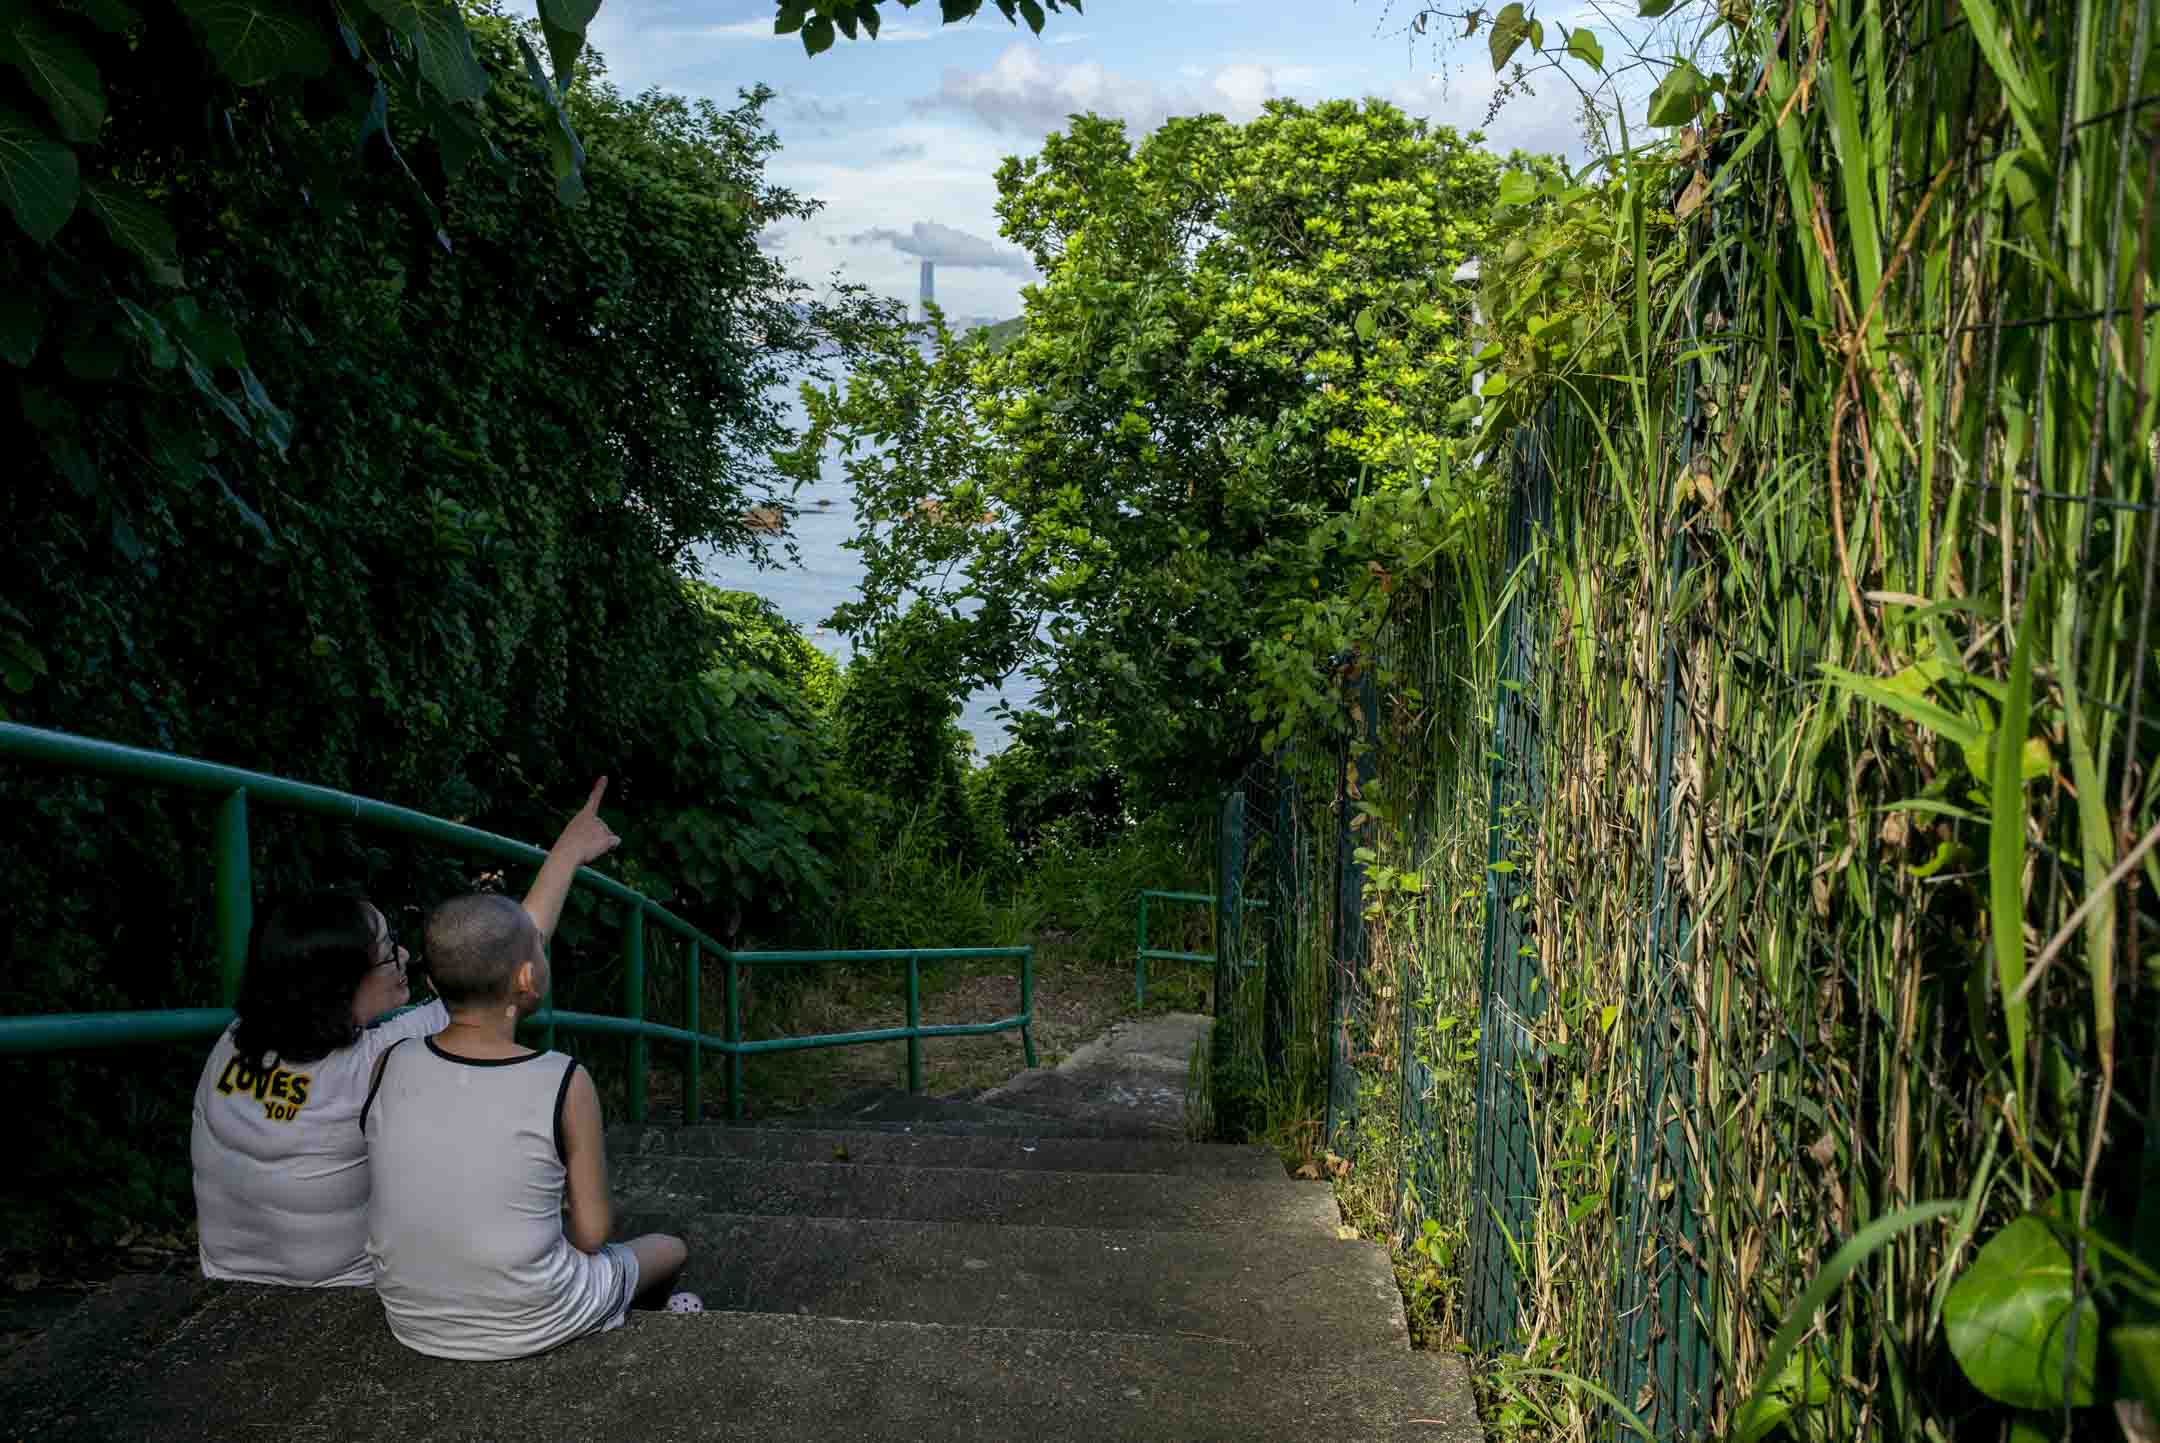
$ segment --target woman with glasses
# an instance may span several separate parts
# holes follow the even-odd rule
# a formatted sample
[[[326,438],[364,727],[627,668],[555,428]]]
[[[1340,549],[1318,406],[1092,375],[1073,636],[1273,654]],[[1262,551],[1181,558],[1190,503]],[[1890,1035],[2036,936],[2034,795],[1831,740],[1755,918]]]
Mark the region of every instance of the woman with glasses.
[[[191,1146],[202,1272],[209,1278],[304,1286],[367,1286],[374,1281],[367,1249],[370,1184],[361,1116],[376,1060],[398,1041],[432,1035],[449,1022],[441,1000],[384,1017],[409,1001],[408,954],[383,913],[363,897],[316,893],[287,901],[255,926],[233,1025],[215,1043],[195,1091]],[[578,865],[600,855],[617,841],[587,805],[564,830],[541,880],[565,890]]]

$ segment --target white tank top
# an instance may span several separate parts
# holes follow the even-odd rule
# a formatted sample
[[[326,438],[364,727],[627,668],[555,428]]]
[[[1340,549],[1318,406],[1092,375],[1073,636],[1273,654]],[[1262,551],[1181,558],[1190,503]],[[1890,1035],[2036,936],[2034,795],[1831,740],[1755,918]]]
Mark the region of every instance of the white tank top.
[[[373,1175],[368,1248],[389,1327],[398,1340],[423,1354],[456,1359],[502,1359],[526,1356],[619,1321],[625,1270],[615,1257],[582,1253],[563,1236],[562,1106],[576,1061],[555,1051],[498,1060],[464,1059],[444,1052],[431,1039],[392,1050],[361,1118]]]
[[[365,1142],[357,1125],[377,1057],[398,1042],[446,1027],[447,1013],[439,1001],[412,1009],[362,1033],[354,1043],[311,1062],[278,1061],[266,1070],[237,1055],[231,1027],[219,1037],[207,1060],[194,1095],[191,1152],[202,1273],[209,1278],[309,1286],[365,1286],[373,1279],[366,1248],[369,1184]]]

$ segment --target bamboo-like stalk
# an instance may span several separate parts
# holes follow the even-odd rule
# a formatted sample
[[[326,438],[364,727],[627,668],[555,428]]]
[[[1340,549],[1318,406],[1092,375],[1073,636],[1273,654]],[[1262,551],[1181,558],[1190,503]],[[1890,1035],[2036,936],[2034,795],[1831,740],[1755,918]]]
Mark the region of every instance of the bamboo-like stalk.
[[[1732,72],[1762,94],[1726,122],[1745,159],[1722,177],[1705,218],[1670,226],[1671,147],[1640,150],[1569,223],[1595,282],[1581,303],[1596,362],[1541,359],[1507,393],[1555,478],[1534,566],[1509,570],[1499,517],[1374,627],[1373,650],[1424,709],[1421,728],[1381,742],[1378,773],[1395,823],[1359,841],[1425,882],[1422,903],[1372,916],[1371,1002],[1353,1052],[1368,1090],[1424,1077],[1425,1092],[1368,1118],[1346,1196],[1403,1194],[1387,1226],[1411,1257],[1428,1221],[1452,1249],[1432,1315],[1488,1350],[1493,1405],[1551,1438],[1607,1437],[1624,1409],[1658,1437],[1718,1436],[1751,1423],[1802,1438],[1926,1438],[1996,1426],[1948,1347],[1945,1298],[1981,1241],[2064,1185],[2078,1188],[2082,1223],[2160,1230],[2160,1206],[2137,1212],[2136,1118],[2154,1115],[2154,1067],[2122,1066],[2129,1037],[2150,1049],[2160,1001],[2139,968],[2160,925],[2160,869],[2131,850],[2155,832],[2160,665],[2151,648],[2160,505],[2149,441],[2160,421],[2153,220],[2160,175],[2152,2],[2007,8],[1988,0],[1810,0],[1734,44]],[[1512,1146],[1535,1164],[1503,1235],[1509,1287],[1493,1289],[1462,1257]],[[1491,757],[1504,605],[1517,606],[1533,665],[1505,703],[1533,720]],[[1488,909],[1519,902],[1527,959],[1487,956]],[[1510,882],[1488,887],[1487,829],[1497,827]],[[1487,287],[1537,281],[1494,263]],[[1424,813],[1431,841],[1415,845],[1403,819]],[[2080,1286],[2101,1286],[2080,1247]]]

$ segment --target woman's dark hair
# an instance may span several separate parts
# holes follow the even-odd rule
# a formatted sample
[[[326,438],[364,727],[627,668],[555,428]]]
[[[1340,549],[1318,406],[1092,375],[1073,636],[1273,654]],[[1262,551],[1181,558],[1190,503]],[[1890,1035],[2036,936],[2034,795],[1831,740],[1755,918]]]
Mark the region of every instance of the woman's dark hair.
[[[377,928],[366,899],[350,894],[320,893],[296,897],[281,904],[254,927],[248,962],[237,1003],[236,1051],[240,1057],[259,1062],[268,1052],[287,1062],[312,1062],[356,1041],[360,1031],[351,1014],[356,991],[374,962]]]

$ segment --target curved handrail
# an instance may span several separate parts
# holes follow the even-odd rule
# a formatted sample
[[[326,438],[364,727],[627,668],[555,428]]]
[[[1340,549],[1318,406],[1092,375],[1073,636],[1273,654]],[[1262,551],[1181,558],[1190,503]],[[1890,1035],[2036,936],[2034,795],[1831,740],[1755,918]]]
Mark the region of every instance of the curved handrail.
[[[572,881],[624,904],[625,1016],[559,1011],[547,1003],[531,1020],[551,1046],[557,1030],[628,1036],[631,1040],[630,1112],[644,1119],[648,1039],[683,1044],[692,1050],[683,1088],[686,1117],[698,1116],[702,1049],[729,1057],[729,1112],[740,1116],[742,1056],[906,1039],[911,1090],[922,1090],[921,1039],[1019,1030],[1028,1066],[1037,1065],[1032,1038],[1032,947],[813,950],[737,953],[665,907],[614,878],[583,866]],[[492,858],[538,864],[548,855],[543,848],[405,807],[251,770],[0,721],[0,758],[217,796],[213,879],[224,1007],[0,1017],[0,1054],[94,1049],[213,1037],[231,1022],[252,926],[251,871],[246,826],[249,801],[355,824]],[[742,967],[834,961],[903,961],[907,964],[908,1026],[859,1032],[758,1040],[742,1039],[738,979]],[[920,1020],[920,963],[925,960],[1014,956],[1020,961],[1021,1010],[991,1023],[923,1025]],[[690,944],[684,1003],[686,1028],[644,1019],[644,936],[648,918]],[[727,1028],[724,1037],[704,1032],[698,1022],[702,956],[709,951],[726,965]]]

